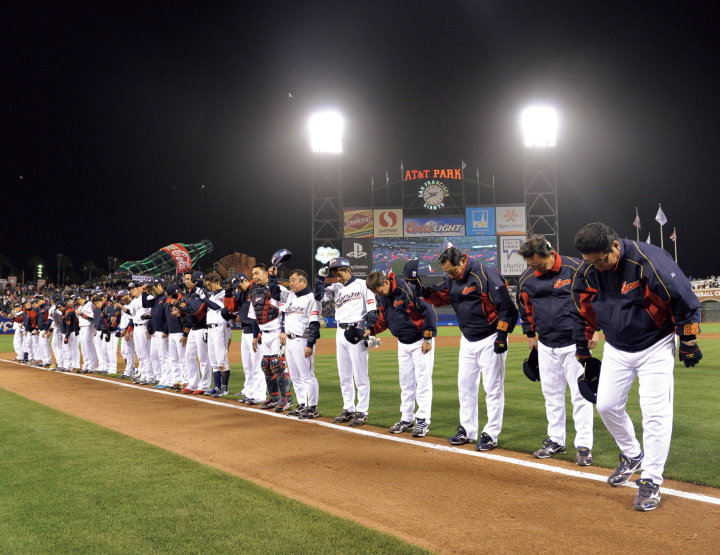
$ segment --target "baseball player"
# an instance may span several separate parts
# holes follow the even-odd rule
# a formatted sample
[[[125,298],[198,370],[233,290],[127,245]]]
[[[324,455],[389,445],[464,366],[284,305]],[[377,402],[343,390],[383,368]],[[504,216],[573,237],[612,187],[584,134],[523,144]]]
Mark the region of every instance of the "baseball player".
[[[377,271],[371,273],[367,279],[367,286],[376,295],[378,320],[373,326],[372,330],[376,335],[388,328],[398,340],[398,356],[399,378],[401,393],[401,419],[388,430],[396,435],[413,427],[412,436],[417,437],[424,437],[429,430],[431,418],[432,394],[432,375],[434,360],[434,340],[437,318],[434,308],[417,296],[405,280],[398,277],[392,272],[387,275]],[[365,334],[371,334],[369,328]]]
[[[518,317],[518,312],[509,295],[506,282],[497,271],[479,262],[475,261],[455,247],[449,247],[442,252],[438,260],[447,275],[441,283],[429,288],[422,288],[422,297],[435,306],[451,305],[456,313],[462,334],[460,345],[458,381],[460,412],[460,424],[456,435],[448,439],[452,445],[460,445],[473,441],[478,437],[478,395],[480,375],[485,389],[488,420],[479,438],[477,445],[477,451],[488,451],[497,447],[503,419],[505,362],[507,354],[507,335],[512,332]]]
[[[44,368],[50,368],[52,364],[52,358],[49,340],[51,333],[51,321],[49,315],[50,306],[45,298],[38,298],[37,309],[37,325],[38,329],[37,346],[40,362],[40,366]]]
[[[191,274],[185,273],[186,292],[176,306],[178,313],[172,313],[176,316],[184,315],[190,329],[186,346],[186,366],[188,373],[188,384],[180,391],[185,394],[203,395],[210,390],[212,373],[208,353],[208,333],[206,316],[208,309],[219,309],[220,307],[211,301],[203,288],[204,282],[204,274],[200,271],[196,271]]]
[[[222,310],[225,306],[226,291],[221,284],[222,278],[217,272],[211,272],[205,276],[205,285],[209,294],[209,299],[219,308],[207,310],[208,344],[208,355],[214,378],[214,389],[210,392],[215,398],[227,395],[230,371],[228,356],[228,346],[226,334],[227,322],[222,315]]]
[[[62,371],[63,357],[62,351],[63,339],[63,332],[62,325],[64,300],[59,295],[54,295],[52,306],[50,306],[48,315],[51,323],[50,330],[52,334],[51,341],[51,347],[56,362],[56,366],[55,370]]]
[[[166,288],[169,301],[165,303],[166,319],[168,330],[168,356],[170,369],[170,382],[172,385],[172,389],[181,390],[188,382],[183,380],[187,372],[185,370],[185,350],[189,328],[185,329],[182,319],[178,316],[173,315],[173,309],[179,297],[179,286],[175,283],[169,283]]]
[[[333,302],[335,309],[335,318],[338,324],[336,336],[336,346],[338,371],[343,402],[343,412],[333,420],[336,424],[349,422],[351,426],[360,426],[367,423],[370,397],[370,385],[368,373],[368,342],[364,340],[366,328],[373,326],[377,320],[375,297],[367,287],[365,281],[352,275],[352,269],[348,259],[338,257],[330,260],[328,266],[320,269],[315,286],[315,298],[322,302]],[[329,274],[337,278],[338,282],[325,286],[325,278]],[[355,388],[357,388],[357,404],[356,397]]]
[[[308,274],[303,270],[295,269],[290,272],[289,281],[290,292],[281,307],[282,331],[280,337],[281,342],[286,348],[286,358],[297,401],[297,407],[287,415],[311,420],[320,416],[317,410],[319,395],[319,384],[314,372],[314,346],[320,335],[320,316],[321,306],[312,293],[308,283]]]
[[[103,315],[105,320],[106,330],[105,339],[102,343],[101,347],[104,352],[107,368],[106,366],[107,373],[117,373],[117,358],[119,331],[119,326],[121,318],[121,311],[115,307],[113,302],[107,297],[103,309]],[[119,298],[116,292],[114,298]]]
[[[61,367],[65,372],[69,372],[80,366],[76,364],[77,346],[77,339],[79,335],[79,323],[76,313],[73,299],[68,299],[67,304],[63,309],[63,318],[62,323],[63,336],[62,362]]]
[[[79,339],[82,352],[83,363],[80,371],[84,373],[88,373],[96,371],[98,367],[98,361],[94,344],[95,329],[93,325],[94,319],[94,312],[95,306],[92,301],[85,298],[80,298],[76,310],[80,330]]]
[[[124,310],[132,301],[132,297],[128,289],[124,289],[117,292],[117,299],[114,306],[119,312],[118,333],[120,337],[120,352],[121,356],[125,362],[124,372],[120,377],[124,379],[133,379],[135,372],[135,352],[133,336],[134,325],[128,311]]]
[[[253,320],[248,317],[250,304],[249,299],[249,293],[254,283],[243,273],[236,273],[232,281],[236,289],[232,304],[229,310],[239,322],[242,328],[241,349],[241,360],[245,378],[242,390],[237,395],[241,403],[253,405],[259,404],[265,399],[267,386],[261,366],[262,356],[259,351],[253,350]]]
[[[35,348],[37,342],[36,337],[37,333],[37,319],[36,304],[34,300],[28,300],[23,304],[22,319],[22,325],[25,330],[23,344],[23,360],[32,365],[37,364]]]
[[[96,372],[105,374],[109,373],[109,362],[107,358],[107,352],[104,347],[106,336],[108,329],[106,317],[104,310],[107,298],[103,293],[98,293],[92,297],[93,307],[93,326],[95,330],[95,334],[93,339],[93,343],[98,362]]]
[[[517,299],[521,317],[523,331],[527,336],[529,349],[537,349],[541,388],[545,400],[546,416],[548,421],[547,436],[542,445],[533,455],[541,460],[566,451],[566,425],[565,392],[569,386],[576,433],[575,439],[576,463],[580,466],[592,465],[593,429],[593,405],[583,397],[579,390],[577,381],[584,371],[575,356],[575,346],[573,338],[574,321],[571,314],[573,307],[571,292],[572,280],[581,260],[558,254],[542,235],[531,235],[518,251],[530,267],[520,276],[517,294]],[[591,348],[598,343],[593,337]]]
[[[620,239],[611,227],[595,221],[577,231],[574,243],[584,261],[577,271],[572,286],[574,304],[576,354],[581,363],[591,357],[588,342],[595,330],[602,329],[605,335],[603,358],[597,393],[597,410],[620,450],[619,464],[607,479],[611,486],[625,484],[637,470],[642,469],[633,506],[637,511],[649,511],[658,508],[665,463],[669,452],[673,422],[675,334],[679,336],[679,358],[687,367],[694,366],[703,358],[695,338],[700,332],[700,303],[692,292],[691,283],[667,252],[653,245]],[[637,440],[632,422],[626,411],[629,390],[637,377],[640,383],[639,389],[643,428],[643,448]]]
[[[165,305],[168,297],[165,293],[165,281],[160,278],[154,278],[149,284],[149,293],[143,292],[141,296],[143,308],[150,308],[150,317],[148,321],[147,330],[150,336],[149,357],[155,384],[154,388],[163,389],[171,387],[170,376],[170,366],[168,362],[168,332]]]
[[[116,306],[128,314],[132,322],[132,332],[133,344],[138,361],[137,375],[133,382],[143,385],[153,384],[154,378],[151,367],[149,345],[150,337],[147,331],[147,327],[150,317],[150,309],[143,307],[142,300],[142,295],[145,291],[146,285],[132,282],[128,284],[128,289],[132,298],[131,302],[127,305],[117,304]]]
[[[248,316],[253,322],[253,350],[262,354],[261,367],[265,377],[269,397],[258,406],[264,409],[273,409],[278,412],[291,409],[290,389],[291,385],[288,371],[281,355],[281,343],[280,339],[281,325],[279,314],[279,308],[287,289],[277,284],[277,267],[268,268],[265,264],[256,264],[252,270],[253,284],[249,292],[250,305],[248,311]]]
[[[23,348],[25,337],[25,330],[22,324],[23,318],[23,306],[21,303],[17,303],[13,306],[13,310],[11,318],[13,322],[13,349],[16,354],[16,361],[24,361],[24,348]]]

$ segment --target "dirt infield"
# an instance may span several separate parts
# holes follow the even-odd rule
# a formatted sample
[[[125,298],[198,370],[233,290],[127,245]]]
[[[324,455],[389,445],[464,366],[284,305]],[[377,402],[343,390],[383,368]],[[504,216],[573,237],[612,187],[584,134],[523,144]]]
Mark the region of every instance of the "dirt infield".
[[[666,495],[659,511],[641,514],[631,509],[633,488],[611,488],[605,483],[513,465],[491,458],[497,454],[533,461],[529,456],[497,450],[490,456],[463,456],[462,450],[472,451],[472,446],[437,451],[417,444],[448,445],[442,440],[426,437],[420,442],[401,443],[356,433],[335,425],[324,426],[247,409],[232,401],[207,403],[176,394],[161,394],[149,388],[118,386],[118,380],[85,378],[0,362],[0,387],[59,410],[213,466],[332,513],[390,533],[408,541],[440,552],[459,553],[538,551],[629,552],[715,553],[720,542],[720,506]],[[666,487],[718,497],[718,490],[668,481]],[[576,466],[560,461],[543,462],[543,466],[577,470]],[[587,472],[604,476],[607,470],[590,468]],[[394,438],[383,429],[362,428]],[[213,432],[211,441],[207,432],[211,421]],[[27,388],[30,375],[33,387]]]

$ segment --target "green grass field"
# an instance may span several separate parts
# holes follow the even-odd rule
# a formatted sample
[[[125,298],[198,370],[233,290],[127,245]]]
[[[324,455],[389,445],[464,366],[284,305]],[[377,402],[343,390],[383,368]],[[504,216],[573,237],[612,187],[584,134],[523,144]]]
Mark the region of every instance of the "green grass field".
[[[665,475],[670,478],[701,484],[720,487],[720,452],[716,447],[720,442],[720,368],[720,340],[702,340],[702,334],[699,338],[704,357],[700,365],[689,369],[676,362],[675,383],[675,417],[673,438]],[[539,447],[546,434],[544,403],[539,384],[528,381],[520,369],[528,350],[523,343],[512,343],[507,360],[505,417],[500,442],[502,448],[528,454]],[[454,434],[458,421],[457,382],[457,347],[438,348],[435,356],[433,414],[430,436],[448,437]],[[369,424],[389,428],[399,417],[399,387],[397,377],[397,357],[395,352],[372,351],[370,355],[371,399]],[[342,404],[334,355],[317,355],[316,360],[316,373],[320,382],[320,411],[325,416],[334,416],[341,411]],[[617,447],[596,414],[594,457],[594,465],[612,468],[617,464]],[[631,393],[628,409],[639,433],[641,426],[636,383]],[[239,391],[243,370],[234,364],[230,390]],[[11,336],[0,337],[0,351],[8,352],[12,350]],[[440,335],[459,336],[458,328],[440,328]],[[703,325],[704,332],[720,333],[720,324]],[[484,395],[481,387],[480,402],[481,427],[484,422]],[[568,445],[572,445],[574,432],[571,421],[568,426]],[[574,451],[568,448],[568,453],[559,457],[567,460],[574,460]],[[323,331],[326,337],[334,335],[334,330]],[[239,349],[239,336],[231,348]]]
[[[67,415],[0,389],[0,553],[282,553],[286,552],[339,553],[419,553],[423,551],[396,538],[307,506],[228,474],[134,439]]]

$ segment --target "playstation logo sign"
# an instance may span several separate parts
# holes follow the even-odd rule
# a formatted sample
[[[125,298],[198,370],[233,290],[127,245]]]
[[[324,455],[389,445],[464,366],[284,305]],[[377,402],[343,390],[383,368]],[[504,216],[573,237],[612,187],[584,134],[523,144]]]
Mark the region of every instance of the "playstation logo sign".
[[[367,257],[368,253],[364,251],[362,245],[356,242],[353,242],[353,251],[346,253],[346,256],[357,259]]]

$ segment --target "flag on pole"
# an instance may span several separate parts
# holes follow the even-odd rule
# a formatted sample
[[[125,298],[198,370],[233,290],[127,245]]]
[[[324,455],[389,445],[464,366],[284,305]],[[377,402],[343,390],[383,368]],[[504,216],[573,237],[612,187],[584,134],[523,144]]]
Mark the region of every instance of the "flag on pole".
[[[633,222],[633,226],[638,230],[642,229],[641,228],[641,223],[637,207],[636,208],[636,216]]]
[[[659,204],[659,208],[655,218],[658,223],[662,226],[664,226],[667,222],[668,221],[660,205]]]
[[[651,242],[651,235],[652,234],[648,233],[648,236],[646,240],[646,243],[650,244]]]
[[[465,162],[464,161],[463,159],[461,162],[461,169],[463,170],[467,167]]]
[[[676,242],[677,237],[675,228],[674,227],[673,231],[669,237],[673,242]]]
[[[389,183],[389,177],[387,169],[386,171],[386,185],[390,184]]]
[[[404,166],[402,161],[401,160],[400,166],[401,172],[404,172]]]

